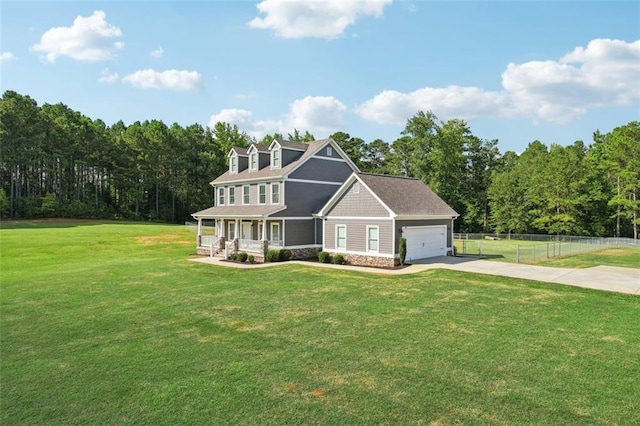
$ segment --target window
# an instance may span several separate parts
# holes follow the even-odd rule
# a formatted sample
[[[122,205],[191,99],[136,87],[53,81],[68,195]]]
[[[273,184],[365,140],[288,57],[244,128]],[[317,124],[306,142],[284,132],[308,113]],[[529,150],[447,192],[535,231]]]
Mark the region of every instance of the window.
[[[230,205],[234,205],[235,203],[235,186],[234,188],[233,186],[228,188],[228,193],[229,191],[228,198],[228,204]]]
[[[280,224],[278,223],[271,223],[271,240],[274,241],[279,241],[280,239]]]
[[[272,155],[271,162],[271,166],[274,168],[279,168],[280,166],[280,153],[281,155],[280,149],[274,149],[271,154]]]
[[[379,242],[379,226],[367,226],[367,251],[374,252],[378,252]]]
[[[220,206],[224,205],[224,187],[220,187],[219,189],[218,187],[218,205]]]
[[[244,185],[243,188],[243,204],[246,205],[250,204],[250,186],[248,185]]]
[[[250,156],[250,170],[257,170],[258,168],[258,153],[256,152],[252,152]]]
[[[330,146],[328,146],[326,152],[327,156],[332,156],[332,147]]]
[[[279,198],[279,183],[272,183],[271,188],[271,204],[278,204],[280,203]]]
[[[237,173],[238,169],[238,157],[234,155],[230,159],[230,173]]]
[[[352,193],[355,194],[359,194],[359,182],[355,182],[352,186]]]
[[[235,222],[228,222],[228,240],[231,240],[235,239]]]
[[[336,225],[336,242],[335,246],[337,250],[338,249],[346,250],[346,225]]]
[[[260,184],[258,187],[258,194],[259,192],[258,200],[258,204],[266,204],[266,185],[264,184]]]

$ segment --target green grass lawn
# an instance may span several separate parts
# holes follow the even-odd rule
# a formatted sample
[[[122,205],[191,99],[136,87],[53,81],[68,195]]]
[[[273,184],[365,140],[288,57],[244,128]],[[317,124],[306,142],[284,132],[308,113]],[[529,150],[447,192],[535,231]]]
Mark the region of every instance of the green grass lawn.
[[[587,253],[566,257],[550,259],[538,263],[544,266],[548,266],[572,268],[586,268],[598,265],[614,266],[630,268],[640,268],[640,247],[614,247],[600,251],[591,253]]]
[[[3,223],[0,232],[0,424],[471,424],[637,424],[640,365],[640,297],[443,270],[403,276],[376,275],[295,265],[242,270],[192,263],[186,259],[195,252],[195,236],[183,227],[145,224],[48,222]]]

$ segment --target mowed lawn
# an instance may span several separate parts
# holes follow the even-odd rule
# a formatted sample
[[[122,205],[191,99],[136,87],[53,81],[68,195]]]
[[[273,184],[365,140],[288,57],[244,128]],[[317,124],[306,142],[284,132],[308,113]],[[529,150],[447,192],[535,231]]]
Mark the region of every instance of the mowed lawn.
[[[0,231],[1,257],[0,326],[0,424],[325,424],[637,424],[640,368],[640,297],[505,278],[495,278],[442,270],[402,276],[377,275],[293,265],[242,270],[192,263],[195,235],[177,226],[120,223],[46,222],[3,223]]]

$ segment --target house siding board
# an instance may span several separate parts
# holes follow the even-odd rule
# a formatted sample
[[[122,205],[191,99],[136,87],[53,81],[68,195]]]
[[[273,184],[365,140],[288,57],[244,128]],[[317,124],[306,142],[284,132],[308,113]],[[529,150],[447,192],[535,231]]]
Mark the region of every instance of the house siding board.
[[[322,244],[323,242],[323,221],[320,219],[314,219],[315,223],[315,232],[316,236],[315,241],[316,244]]]
[[[321,208],[337,190],[337,185],[312,184],[300,182],[287,182],[284,186],[285,195],[284,199],[288,208],[284,211],[273,215],[275,217],[303,217],[310,216],[314,213],[318,212]]]
[[[238,156],[238,169],[240,172],[246,170],[248,167],[248,157],[242,156]]]
[[[353,171],[346,162],[322,160],[320,159],[311,158],[289,175],[290,178],[295,179],[313,180],[331,182],[342,183],[350,176]]]
[[[302,156],[302,152],[300,151],[295,150],[281,149],[281,163],[283,168],[292,162],[298,159]]]
[[[450,247],[452,246],[451,236],[452,237],[451,219],[434,219],[432,220],[399,220],[395,221],[395,227],[398,229],[402,229],[403,227],[420,226],[426,226],[447,225],[447,246]],[[403,235],[399,232],[396,232],[395,245],[396,251],[398,250],[400,237]]]
[[[261,169],[270,165],[270,155],[267,151],[267,153],[259,152],[258,164],[258,168]]]
[[[285,246],[306,245],[314,244],[314,219],[309,220],[293,220],[285,221]]]
[[[361,217],[389,217],[389,211],[361,184],[359,184],[359,193],[355,194],[352,192],[353,184],[348,189],[337,201],[328,213],[328,216]]]
[[[367,226],[378,226],[379,230],[378,241],[379,239],[379,249],[377,254],[394,254],[392,241],[393,239],[393,221],[387,220],[377,220],[373,219],[369,220],[337,219],[329,219],[324,222],[326,239],[324,245],[327,249],[336,250],[335,245],[335,229],[336,225],[346,225],[347,231],[347,244],[346,251],[351,252],[367,253],[373,256],[377,253],[367,252]]]

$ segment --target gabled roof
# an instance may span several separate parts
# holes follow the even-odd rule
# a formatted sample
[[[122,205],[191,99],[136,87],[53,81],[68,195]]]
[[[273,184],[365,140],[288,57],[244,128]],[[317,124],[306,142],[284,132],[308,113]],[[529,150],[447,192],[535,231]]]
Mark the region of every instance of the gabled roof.
[[[246,148],[236,147],[232,147],[228,155],[230,157],[234,152],[239,156],[247,156],[248,154],[247,155],[248,150]]]
[[[294,142],[286,140],[274,139],[274,141],[270,144],[269,148],[270,150],[275,143],[276,143],[280,146],[285,149],[287,149],[299,151],[306,151],[309,144],[308,143]]]
[[[298,159],[293,161],[282,168],[277,168],[273,169],[268,166],[258,170],[250,171],[246,169],[238,173],[231,174],[227,171],[211,182],[211,185],[230,183],[239,183],[245,181],[256,181],[272,179],[284,178],[294,171],[310,158],[327,145],[331,143],[335,150],[339,150],[340,154],[354,171],[358,171],[357,166],[354,165],[349,158],[331,138],[314,141],[308,144],[299,144],[307,149]]]
[[[318,215],[325,215],[356,180],[363,184],[394,217],[408,218],[429,217],[455,217],[460,216],[424,183],[417,179],[366,173],[353,173],[336,193],[325,205],[320,211]]]
[[[262,153],[269,153],[269,148],[266,146],[253,143],[252,143],[250,147],[246,150],[248,154],[254,151],[256,151]]]

